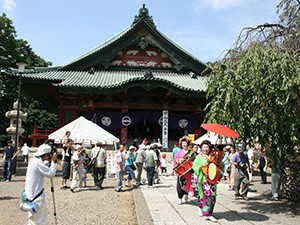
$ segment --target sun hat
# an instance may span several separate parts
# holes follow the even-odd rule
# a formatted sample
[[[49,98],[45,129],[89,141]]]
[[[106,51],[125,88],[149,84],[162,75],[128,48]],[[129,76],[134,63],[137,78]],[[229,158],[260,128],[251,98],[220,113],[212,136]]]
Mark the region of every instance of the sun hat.
[[[226,149],[230,149],[232,147],[230,145],[226,145],[225,148]]]
[[[136,150],[136,149],[132,144],[129,148],[129,150],[133,149]]]
[[[81,149],[84,148],[80,145],[79,144],[75,145],[75,150]]]
[[[41,156],[47,153],[50,153],[51,152],[51,148],[50,146],[46,144],[43,144],[39,146],[37,152],[36,152],[32,155],[37,156]]]
[[[156,143],[158,148],[162,148],[162,144],[160,143]]]
[[[150,149],[153,149],[158,148],[158,147],[157,143],[153,143],[151,144],[150,145]]]

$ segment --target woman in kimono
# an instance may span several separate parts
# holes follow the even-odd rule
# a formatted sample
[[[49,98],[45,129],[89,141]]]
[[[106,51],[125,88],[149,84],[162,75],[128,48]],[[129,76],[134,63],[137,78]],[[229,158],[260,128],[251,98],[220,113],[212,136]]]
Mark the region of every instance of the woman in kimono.
[[[198,194],[199,202],[198,215],[202,217],[213,222],[217,222],[217,221],[212,215],[216,200],[216,184],[212,184],[211,182],[207,180],[207,169],[209,160],[211,156],[212,151],[212,147],[210,141],[206,140],[205,140],[201,143],[200,148],[201,146],[201,151],[196,157],[193,163],[193,167],[194,173],[198,175],[199,179],[198,184]]]
[[[178,204],[186,203],[186,202],[188,198],[188,194],[190,190],[193,190],[192,185],[192,174],[191,170],[184,175],[180,177],[178,175],[177,180],[177,192],[179,200]],[[180,164],[187,159],[191,158],[190,157],[190,151],[188,148],[190,141],[187,137],[185,137],[180,140],[180,145],[181,149],[176,155],[174,158],[174,163],[175,167]]]

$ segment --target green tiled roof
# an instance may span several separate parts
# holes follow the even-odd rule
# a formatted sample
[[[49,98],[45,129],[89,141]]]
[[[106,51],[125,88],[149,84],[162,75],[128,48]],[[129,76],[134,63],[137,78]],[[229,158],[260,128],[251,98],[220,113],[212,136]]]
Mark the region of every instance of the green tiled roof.
[[[62,90],[67,89],[83,89],[88,90],[89,88],[92,92],[92,89],[103,90],[113,89],[132,84],[136,82],[143,83],[155,83],[155,86],[166,85],[170,86],[174,89],[178,89],[180,91],[192,92],[197,93],[206,91],[206,86],[205,77],[199,77],[193,78],[187,74],[176,73],[168,71],[151,71],[153,76],[149,78],[150,77],[145,76],[145,70],[101,70],[95,71],[92,75],[87,71],[66,71],[54,70],[52,71],[48,71],[33,73],[27,73],[23,74],[24,78],[50,81],[57,81],[54,84]],[[61,82],[57,82],[59,79]]]

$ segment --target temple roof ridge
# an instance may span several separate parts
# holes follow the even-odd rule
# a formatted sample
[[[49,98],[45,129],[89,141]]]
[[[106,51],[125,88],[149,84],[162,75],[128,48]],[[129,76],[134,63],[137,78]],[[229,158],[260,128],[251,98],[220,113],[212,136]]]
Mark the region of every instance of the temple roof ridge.
[[[139,15],[136,15],[134,18],[133,24],[137,23],[142,20],[147,20],[149,23],[150,24],[154,26],[155,28],[155,26],[152,16],[149,16],[149,11],[145,6],[145,5],[144,3],[142,9],[141,7],[139,11]]]

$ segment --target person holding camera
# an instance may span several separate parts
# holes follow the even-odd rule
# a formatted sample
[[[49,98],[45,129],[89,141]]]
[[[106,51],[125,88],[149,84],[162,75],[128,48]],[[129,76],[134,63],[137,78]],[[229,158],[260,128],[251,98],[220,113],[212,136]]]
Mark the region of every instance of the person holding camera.
[[[57,157],[56,153],[51,154],[51,147],[46,144],[42,144],[38,149],[36,153],[32,154],[35,156],[29,161],[26,174],[25,187],[25,192],[28,200],[31,201],[37,205],[37,211],[33,212],[29,211],[28,214],[29,221],[28,224],[39,224],[44,225],[48,224],[46,203],[45,200],[45,195],[43,191],[44,181],[44,177],[51,178],[55,176],[57,168],[57,162],[56,164]],[[50,167],[48,166],[50,162]]]

